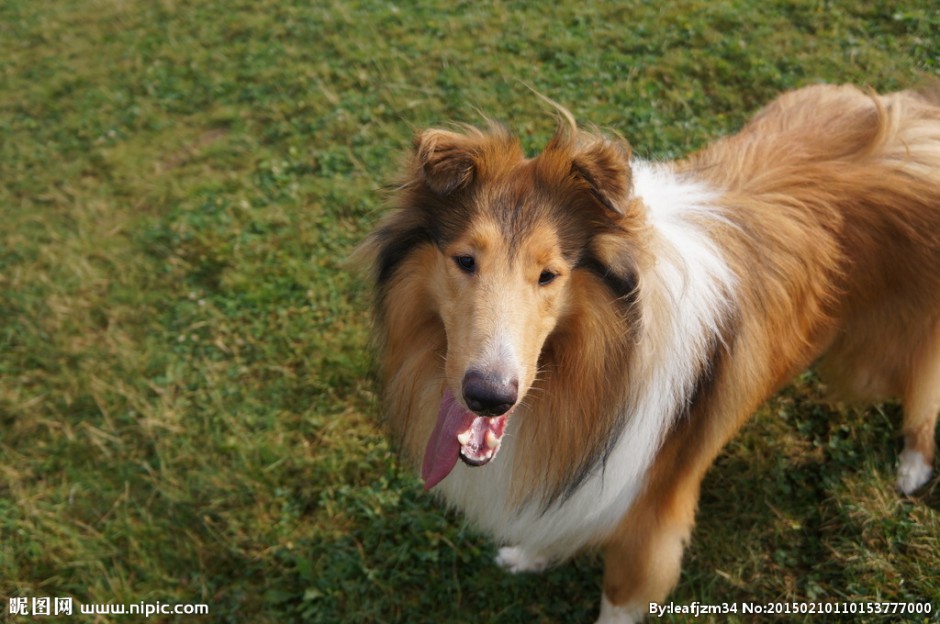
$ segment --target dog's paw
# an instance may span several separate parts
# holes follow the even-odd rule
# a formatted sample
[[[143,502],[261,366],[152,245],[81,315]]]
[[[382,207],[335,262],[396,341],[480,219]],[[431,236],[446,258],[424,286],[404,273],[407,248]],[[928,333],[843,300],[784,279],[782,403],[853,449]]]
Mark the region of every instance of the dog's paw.
[[[900,456],[900,462],[896,484],[897,488],[905,495],[911,495],[917,490],[929,481],[932,474],[932,467],[925,461],[923,456],[920,452],[908,450],[904,450]]]
[[[637,624],[644,621],[646,617],[645,611],[638,607],[629,605],[623,606],[613,605],[603,594],[599,617],[595,624]]]
[[[500,567],[509,572],[514,574],[526,572],[536,573],[544,570],[550,563],[547,558],[535,556],[531,556],[522,549],[517,547],[501,547],[495,560]]]

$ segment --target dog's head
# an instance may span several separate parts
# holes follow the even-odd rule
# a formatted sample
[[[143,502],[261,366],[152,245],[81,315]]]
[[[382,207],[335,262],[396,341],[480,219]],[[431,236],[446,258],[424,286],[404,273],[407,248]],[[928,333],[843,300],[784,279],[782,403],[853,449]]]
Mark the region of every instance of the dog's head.
[[[636,233],[629,230],[642,221],[630,213],[638,209],[630,199],[629,149],[624,142],[580,131],[571,124],[562,127],[539,156],[525,159],[518,142],[502,128],[424,131],[416,138],[405,180],[399,191],[399,208],[376,233],[378,282],[410,279],[402,273],[415,270],[406,260],[422,250],[421,274],[428,303],[439,319],[446,339],[443,367],[443,390],[436,426],[425,451],[424,474],[428,488],[448,475],[458,457],[472,465],[484,465],[496,455],[507,421],[537,383],[544,358],[552,337],[563,333],[573,311],[593,302],[583,300],[596,292],[585,285],[601,283],[613,297],[628,305],[636,286]],[[598,327],[596,331],[620,331]]]

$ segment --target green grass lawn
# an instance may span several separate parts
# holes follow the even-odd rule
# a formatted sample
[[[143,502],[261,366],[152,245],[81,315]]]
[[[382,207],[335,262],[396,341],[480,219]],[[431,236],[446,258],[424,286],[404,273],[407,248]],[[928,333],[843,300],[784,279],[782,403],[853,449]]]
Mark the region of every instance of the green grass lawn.
[[[860,83],[881,90],[900,88],[940,73],[940,15],[935,0],[836,2],[756,0],[610,3],[426,2],[95,0],[7,0],[0,4],[0,602],[0,621],[11,597],[72,597],[77,603],[204,603],[210,616],[152,616],[149,622],[591,622],[600,594],[600,562],[589,554],[539,576],[507,577],[490,562],[495,546],[433,503],[382,436],[371,370],[366,289],[344,260],[381,214],[383,191],[417,128],[453,121],[478,122],[483,114],[506,121],[535,150],[555,129],[551,113],[528,86],[568,106],[579,119],[626,135],[640,156],[676,157],[740,126],[749,114],[781,90],[819,81]],[[826,406],[814,378],[807,375],[763,409],[719,459],[704,485],[699,522],[674,601],[680,604],[788,601],[931,601],[940,612],[940,487],[908,501],[893,493],[898,407],[840,408]],[[140,621],[77,615],[35,621]]]

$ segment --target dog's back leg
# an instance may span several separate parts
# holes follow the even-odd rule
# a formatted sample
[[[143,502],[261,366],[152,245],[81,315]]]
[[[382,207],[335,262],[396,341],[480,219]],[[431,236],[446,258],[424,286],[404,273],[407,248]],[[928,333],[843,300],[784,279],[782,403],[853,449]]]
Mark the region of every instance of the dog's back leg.
[[[940,410],[940,324],[936,324],[931,339],[922,344],[912,361],[906,381],[902,399],[904,412],[902,430],[904,437],[904,448],[901,454],[897,482],[898,489],[908,496],[921,487],[930,479],[935,451],[935,432],[938,414]]]

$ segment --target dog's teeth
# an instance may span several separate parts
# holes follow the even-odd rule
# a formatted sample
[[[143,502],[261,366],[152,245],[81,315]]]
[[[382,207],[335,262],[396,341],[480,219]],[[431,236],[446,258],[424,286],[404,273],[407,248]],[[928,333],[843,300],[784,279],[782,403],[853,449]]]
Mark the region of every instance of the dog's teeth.
[[[463,446],[467,446],[472,438],[472,434],[470,430],[467,430],[457,436],[458,442]]]
[[[491,431],[488,430],[485,435],[485,443],[488,448],[493,449],[497,448],[500,442],[498,437]]]

